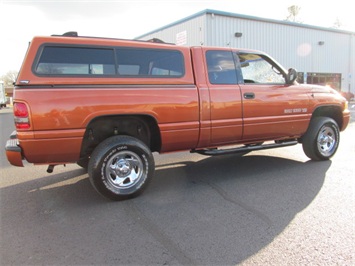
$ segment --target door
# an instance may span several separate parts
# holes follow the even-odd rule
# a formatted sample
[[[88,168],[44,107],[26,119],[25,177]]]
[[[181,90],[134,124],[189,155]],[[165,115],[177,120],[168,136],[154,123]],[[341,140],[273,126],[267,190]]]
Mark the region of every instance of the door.
[[[301,86],[286,84],[285,78],[286,76],[285,71],[275,62],[264,54],[250,53],[238,53],[239,65],[243,81],[240,86],[243,104],[244,126],[243,140],[266,139],[272,139],[297,136],[305,131],[308,125],[309,117],[309,99],[306,92],[299,87]]]
[[[205,51],[206,61],[208,72],[208,84],[210,96],[211,128],[211,145],[221,145],[235,142],[242,139],[243,130],[242,105],[241,92],[237,81],[236,62],[235,57],[231,50],[221,49],[217,49]]]

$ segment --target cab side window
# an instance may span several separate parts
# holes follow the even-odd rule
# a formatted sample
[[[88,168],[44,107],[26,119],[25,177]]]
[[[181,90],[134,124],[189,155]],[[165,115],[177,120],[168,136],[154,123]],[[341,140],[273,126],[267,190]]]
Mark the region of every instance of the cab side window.
[[[237,84],[237,77],[235,63],[233,55],[231,51],[212,50],[206,52],[206,57],[208,72],[209,82],[212,84]]]
[[[243,77],[244,83],[250,83],[273,84],[285,84],[285,79],[283,75],[282,76],[282,71],[267,58],[262,56],[262,55],[250,53],[242,53],[238,54],[241,70]]]

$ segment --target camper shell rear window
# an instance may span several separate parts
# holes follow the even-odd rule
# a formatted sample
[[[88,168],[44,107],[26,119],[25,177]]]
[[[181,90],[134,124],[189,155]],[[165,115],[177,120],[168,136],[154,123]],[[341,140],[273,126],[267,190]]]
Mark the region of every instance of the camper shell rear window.
[[[153,49],[125,47],[86,47],[74,46],[52,45],[42,45],[33,68],[33,72],[39,76],[49,76],[68,77],[72,76],[93,77],[140,77],[144,78],[155,77],[181,77],[185,74],[183,54],[180,51],[171,49]]]

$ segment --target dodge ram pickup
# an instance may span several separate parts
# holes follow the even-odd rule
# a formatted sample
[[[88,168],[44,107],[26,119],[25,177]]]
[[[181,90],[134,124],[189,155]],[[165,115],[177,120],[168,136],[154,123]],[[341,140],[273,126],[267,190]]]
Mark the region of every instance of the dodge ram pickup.
[[[155,166],[153,152],[162,153],[187,150],[210,156],[244,152],[288,146],[302,143],[305,154],[312,160],[327,160],[335,154],[339,144],[340,132],[347,127],[350,117],[347,102],[337,91],[327,87],[296,83],[297,72],[293,69],[286,70],[267,54],[254,50],[200,46],[186,47],[154,41],[140,41],[78,36],[74,31],[66,34],[43,37],[34,37],[28,49],[15,85],[13,113],[16,131],[11,134],[5,148],[8,161],[14,166],[23,166],[23,160],[36,164],[48,164],[48,172],[52,172],[55,165],[75,163],[87,169],[90,181],[95,189],[102,195],[115,201],[135,197],[145,189],[153,176]]]

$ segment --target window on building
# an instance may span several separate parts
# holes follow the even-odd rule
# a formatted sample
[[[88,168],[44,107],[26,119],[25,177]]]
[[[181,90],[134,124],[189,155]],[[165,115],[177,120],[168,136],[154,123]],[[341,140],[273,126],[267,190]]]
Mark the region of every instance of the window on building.
[[[47,47],[44,47],[35,70],[36,73],[42,75],[115,75],[115,68],[114,53],[113,49],[90,48],[76,47],[45,46]]]
[[[209,82],[212,84],[237,84],[237,77],[234,58],[232,52],[228,51],[210,50],[212,51],[207,51],[206,56],[207,66],[208,70]]]
[[[261,55],[252,53],[242,53],[238,55],[239,59],[241,68],[242,76],[243,74],[244,83],[252,83],[273,84],[285,84],[285,79],[280,70],[277,66],[271,63],[271,61]]]
[[[307,74],[307,83],[310,84],[315,84],[329,86],[339,91],[340,89],[341,91],[341,73],[318,73],[310,72],[308,73]]]
[[[297,77],[296,81],[299,83],[305,83],[304,80],[304,72],[297,72]]]

